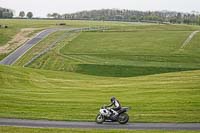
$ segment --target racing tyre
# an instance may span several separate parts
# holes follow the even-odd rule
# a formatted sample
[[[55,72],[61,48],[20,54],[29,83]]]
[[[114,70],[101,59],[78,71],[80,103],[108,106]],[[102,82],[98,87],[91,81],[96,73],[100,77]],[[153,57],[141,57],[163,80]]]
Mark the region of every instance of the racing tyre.
[[[105,121],[105,117],[103,115],[99,114],[96,116],[96,122],[97,124],[101,124]]]
[[[129,121],[129,117],[128,114],[124,113],[123,113],[119,115],[118,122],[121,124],[125,124]]]

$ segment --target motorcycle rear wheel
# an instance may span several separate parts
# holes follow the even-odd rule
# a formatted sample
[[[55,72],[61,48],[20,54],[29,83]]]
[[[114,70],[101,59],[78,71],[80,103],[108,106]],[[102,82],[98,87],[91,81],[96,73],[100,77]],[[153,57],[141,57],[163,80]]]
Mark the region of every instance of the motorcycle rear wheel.
[[[96,116],[96,122],[97,124],[101,124],[105,121],[105,117],[103,115],[99,114]]]
[[[119,115],[118,122],[121,124],[125,124],[129,121],[129,117],[128,114],[124,113],[123,113]]]

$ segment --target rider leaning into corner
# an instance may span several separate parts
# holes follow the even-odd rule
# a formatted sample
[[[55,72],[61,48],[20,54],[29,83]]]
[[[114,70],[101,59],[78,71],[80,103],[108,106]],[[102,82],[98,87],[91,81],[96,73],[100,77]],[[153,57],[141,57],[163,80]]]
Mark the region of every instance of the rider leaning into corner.
[[[127,107],[121,107],[120,103],[115,97],[111,97],[111,104],[107,106],[103,105],[105,106],[101,107],[99,112],[97,116],[96,117],[96,121],[98,124],[102,124],[104,122],[119,122],[121,124],[125,124],[129,121],[129,117],[127,113],[129,108]]]
[[[114,117],[118,115],[118,111],[121,109],[121,105],[120,102],[115,97],[111,97],[110,101],[111,100],[111,104],[105,107],[112,107],[111,110],[114,115]],[[113,106],[113,107],[112,106]]]

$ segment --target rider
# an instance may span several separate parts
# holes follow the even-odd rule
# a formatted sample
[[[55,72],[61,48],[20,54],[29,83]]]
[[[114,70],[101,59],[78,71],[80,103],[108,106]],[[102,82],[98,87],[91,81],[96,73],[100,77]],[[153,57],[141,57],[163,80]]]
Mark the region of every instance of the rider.
[[[118,114],[118,112],[121,108],[120,102],[114,97],[111,97],[110,101],[111,99],[111,104],[106,107],[112,107],[111,109],[112,113],[114,113],[114,116],[117,116]],[[111,106],[115,106],[113,107]]]

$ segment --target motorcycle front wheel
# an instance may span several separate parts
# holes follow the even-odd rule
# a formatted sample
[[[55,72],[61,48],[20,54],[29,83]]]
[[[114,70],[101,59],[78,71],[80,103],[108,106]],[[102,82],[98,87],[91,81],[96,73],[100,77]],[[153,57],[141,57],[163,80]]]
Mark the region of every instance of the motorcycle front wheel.
[[[124,113],[120,114],[118,118],[118,122],[121,124],[125,124],[129,121],[129,117],[128,114]]]
[[[105,121],[105,117],[103,115],[99,114],[96,116],[96,122],[97,124],[101,124]]]

